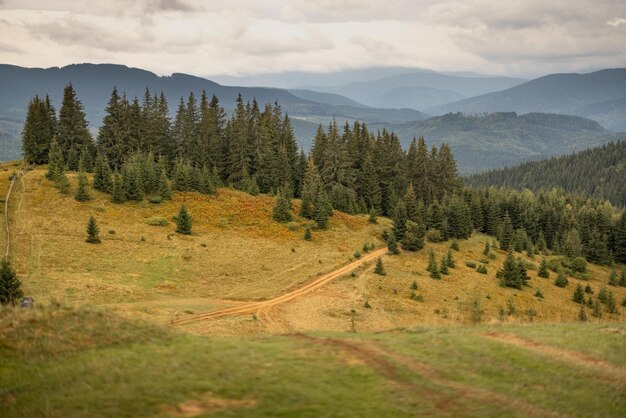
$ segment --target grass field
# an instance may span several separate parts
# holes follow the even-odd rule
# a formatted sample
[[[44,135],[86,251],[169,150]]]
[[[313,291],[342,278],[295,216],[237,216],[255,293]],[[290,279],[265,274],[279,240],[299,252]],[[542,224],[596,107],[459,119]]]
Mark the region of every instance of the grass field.
[[[447,417],[620,417],[626,409],[626,328],[623,324],[501,325],[470,327],[421,327],[389,333],[319,333],[248,337],[207,337],[176,333],[144,321],[125,319],[94,307],[40,306],[29,311],[8,309],[0,311],[0,403],[3,417],[39,416],[46,417],[152,416],[341,417],[387,416],[408,417],[430,416]]]
[[[11,258],[23,282],[25,293],[39,302],[58,300],[65,303],[101,305],[132,316],[145,317],[163,323],[189,315],[237,305],[246,301],[272,298],[343,265],[367,242],[381,246],[380,233],[391,224],[382,217],[377,225],[370,225],[364,216],[349,216],[336,211],[328,231],[314,231],[312,243],[302,239],[307,220],[300,218],[289,224],[279,224],[271,220],[272,196],[252,196],[230,189],[220,189],[217,196],[205,196],[194,193],[175,193],[173,201],[156,205],[145,202],[114,205],[105,194],[93,193],[94,199],[84,203],[76,202],[71,195],[62,196],[44,176],[45,170],[40,168],[26,174],[16,185],[9,212],[13,239]],[[610,271],[607,267],[589,265],[589,281],[571,279],[566,289],[554,286],[554,272],[550,279],[538,278],[536,270],[530,270],[529,286],[521,290],[500,287],[495,276],[505,257],[503,252],[495,250],[487,265],[488,275],[480,274],[465,265],[467,261],[480,262],[486,237],[477,233],[468,240],[459,241],[460,251],[453,253],[457,266],[439,281],[431,279],[426,271],[428,249],[434,249],[438,262],[449,247],[449,243],[430,244],[422,251],[385,257],[386,276],[375,275],[371,263],[304,296],[272,309],[268,316],[281,332],[320,331],[344,332],[356,328],[360,331],[376,331],[420,325],[470,324],[478,309],[482,323],[572,322],[577,320],[580,306],[571,300],[576,284],[590,285],[596,295],[607,282]],[[267,332],[266,322],[257,321],[250,315],[189,325],[184,328],[193,333],[215,335],[243,335]],[[174,233],[175,226],[172,217],[184,202],[194,218],[193,236],[182,236]],[[101,246],[84,243],[86,222],[90,215],[97,218],[103,240]],[[601,319],[588,315],[590,321],[624,321],[624,308],[620,306],[616,315],[604,312]],[[610,287],[618,304],[626,297],[626,288]],[[3,166],[2,184],[6,184],[13,167]],[[148,223],[153,218],[166,219],[166,226],[153,226]],[[521,257],[536,267],[542,257]],[[418,287],[413,300],[413,281]],[[538,289],[544,298],[535,297]]]

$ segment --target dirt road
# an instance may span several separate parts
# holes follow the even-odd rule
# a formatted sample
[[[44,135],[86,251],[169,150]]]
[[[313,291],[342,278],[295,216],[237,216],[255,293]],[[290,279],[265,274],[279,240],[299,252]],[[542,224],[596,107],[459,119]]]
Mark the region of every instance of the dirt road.
[[[320,276],[299,288],[269,300],[256,302],[252,302],[234,307],[196,315],[190,316],[173,321],[173,325],[183,325],[204,320],[216,319],[224,317],[248,314],[255,314],[259,317],[269,316],[269,312],[271,308],[292,300],[314,290],[339,277],[344,275],[369,262],[373,261],[377,258],[387,253],[387,248],[382,248],[366,254],[357,260],[345,265],[338,269]]]

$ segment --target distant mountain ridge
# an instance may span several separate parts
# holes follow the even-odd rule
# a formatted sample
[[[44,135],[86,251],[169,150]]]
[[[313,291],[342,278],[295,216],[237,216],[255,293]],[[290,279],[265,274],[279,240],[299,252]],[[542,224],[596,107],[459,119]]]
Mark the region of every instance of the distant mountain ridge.
[[[429,71],[416,71],[407,73],[398,74],[367,81],[358,81],[346,84],[330,86],[304,86],[303,88],[322,92],[339,94],[369,106],[381,108],[410,108],[420,110],[463,98],[506,89],[522,83],[527,80],[507,77],[474,76],[474,77],[451,75]]]
[[[433,114],[442,114],[450,112],[472,113],[513,111],[519,113],[536,112],[555,113],[573,115],[591,118],[603,124],[606,128],[618,131],[626,131],[626,68],[602,70],[586,74],[555,74],[544,76],[504,90],[469,98],[435,107],[427,108],[426,112]]]

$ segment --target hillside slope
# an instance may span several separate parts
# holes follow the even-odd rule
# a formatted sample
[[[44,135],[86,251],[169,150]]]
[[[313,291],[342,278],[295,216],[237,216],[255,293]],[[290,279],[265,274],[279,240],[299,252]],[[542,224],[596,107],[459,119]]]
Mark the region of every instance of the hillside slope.
[[[574,115],[591,118],[600,122],[608,129],[617,130],[623,130],[626,116],[626,68],[608,69],[585,74],[554,74],[538,78],[505,90],[470,98],[440,106],[427,109],[426,112],[433,114],[441,114],[449,112],[458,112],[471,113],[512,111],[521,113],[532,112],[543,112]]]
[[[351,216],[335,211],[328,231],[313,231],[313,241],[303,241],[304,227],[309,221],[297,217],[290,224],[280,224],[270,219],[274,198],[269,196],[252,196],[228,189],[220,189],[217,197],[192,193],[175,193],[172,201],[159,204],[139,203],[112,204],[106,195],[95,193],[92,201],[81,203],[59,193],[44,176],[43,168],[26,173],[16,185],[9,209],[12,243],[10,258],[23,282],[24,293],[41,303],[51,300],[105,306],[128,315],[144,317],[163,323],[224,308],[236,307],[252,301],[267,300],[301,287],[365,254],[364,244],[382,249],[382,231],[391,225],[384,217],[375,225],[369,224],[365,216]],[[252,314],[196,322],[183,326],[186,331],[206,335],[241,335],[274,332],[310,331],[350,331],[351,317],[359,331],[376,331],[427,324],[455,324],[472,322],[471,302],[479,298],[483,322],[569,322],[577,319],[581,306],[571,300],[575,284],[589,285],[596,294],[607,285],[610,268],[588,264],[588,280],[571,278],[569,287],[561,288],[553,285],[554,273],[549,280],[537,277],[536,270],[540,258],[521,257],[531,266],[529,286],[521,290],[500,287],[496,272],[502,265],[506,254],[497,250],[489,260],[481,253],[487,237],[478,234],[460,243],[460,251],[453,254],[457,264],[443,280],[433,280],[427,274],[428,252],[431,248],[440,260],[450,243],[429,243],[423,251],[383,257],[387,276],[373,274],[373,263],[347,271],[310,293]],[[183,202],[193,217],[193,236],[175,235],[172,217]],[[98,246],[85,243],[85,226],[90,215],[97,219],[103,243]],[[616,314],[603,313],[603,321],[624,320],[624,309],[619,307]],[[626,296],[626,288],[609,286],[619,304]],[[483,275],[467,264],[486,262],[489,274]],[[12,171],[6,166],[1,184],[5,184]],[[504,315],[500,313],[512,304],[516,311]],[[541,299],[536,296],[537,289],[544,295]],[[72,174],[72,187],[77,181]]]
[[[540,161],[526,163],[518,166],[495,170],[471,176],[466,179],[467,184],[479,186],[493,186],[517,189],[548,190],[554,187],[560,188],[569,193],[580,193],[608,200],[617,205],[626,206],[626,140],[579,152],[571,155]]]
[[[335,416],[458,417],[513,416],[517,417],[592,416],[618,417],[625,401],[621,388],[626,366],[623,350],[624,325],[606,326],[594,324],[426,328],[379,334],[364,333],[313,335],[296,334],[261,338],[202,338],[174,333],[144,322],[125,319],[99,309],[56,305],[43,308],[0,311],[0,381],[3,416],[98,417],[120,416],[221,417],[304,417]]]

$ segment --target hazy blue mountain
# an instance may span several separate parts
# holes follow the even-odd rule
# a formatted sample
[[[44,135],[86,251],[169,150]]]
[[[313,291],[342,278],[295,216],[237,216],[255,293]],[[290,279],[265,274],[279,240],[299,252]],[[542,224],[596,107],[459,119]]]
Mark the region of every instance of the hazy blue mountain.
[[[417,71],[428,72],[428,70],[419,69],[407,67],[372,67],[361,69],[350,69],[338,71],[326,72],[291,71],[285,72],[240,76],[218,75],[213,75],[208,78],[224,85],[251,86],[265,86],[281,88],[300,88],[303,86],[331,86],[360,81],[366,81],[373,80],[385,77]]]
[[[503,167],[556,155],[562,155],[604,144],[617,137],[615,133],[607,130],[594,121],[580,117],[551,114],[531,113],[520,115],[513,113],[493,113],[480,116],[472,116],[458,113],[439,116],[425,120],[395,125],[391,127],[399,136],[405,147],[414,136],[423,136],[431,143],[438,144],[444,141],[450,145],[458,162],[460,171],[465,175],[486,169]],[[381,127],[372,124],[371,128]]]
[[[380,95],[378,102],[381,108],[402,108],[421,109],[432,106],[435,103],[443,104],[458,100],[464,97],[460,94],[452,91],[416,86],[405,86],[394,88]]]
[[[433,114],[441,114],[452,112],[476,113],[501,111],[558,113],[588,117],[602,123],[606,128],[616,130],[623,130],[626,123],[626,68],[602,70],[586,74],[554,74],[538,78],[508,89],[465,99],[440,106],[428,108],[427,112]]]
[[[309,101],[337,106],[350,106],[362,108],[366,108],[369,107],[343,96],[336,94],[319,92],[305,89],[290,89],[289,92],[295,96]]]
[[[447,99],[454,100],[459,98],[479,95],[509,88],[524,82],[525,80],[515,78],[482,76],[474,77],[455,76],[428,71],[419,71],[394,75],[373,80],[352,82],[347,84],[329,86],[321,85],[303,87],[312,90],[339,94],[366,105],[379,108],[401,108],[406,107],[407,102],[420,100],[421,108],[411,107],[417,109],[436,106],[435,103],[441,103]],[[395,96],[394,92],[416,87],[430,89],[428,94],[424,94],[425,90],[413,90],[419,97],[410,98],[410,93]]]
[[[163,91],[167,96],[172,116],[176,110],[180,97],[187,97],[192,91],[198,98],[203,88],[209,96],[215,94],[226,109],[232,109],[239,93],[245,101],[256,99],[261,104],[278,102],[291,117],[310,122],[326,124],[335,116],[338,120],[399,123],[424,119],[428,116],[416,110],[405,109],[398,111],[368,108],[358,103],[334,95],[300,92],[299,97],[283,89],[259,87],[237,87],[223,86],[207,79],[185,74],[174,74],[162,77],[144,70],[111,64],[78,64],[59,68],[55,67],[46,69],[0,65],[0,136],[2,143],[0,150],[0,160],[19,158],[20,144],[19,133],[24,120],[28,101],[36,94],[42,96],[49,94],[58,112],[64,87],[69,81],[73,84],[84,106],[91,130],[95,133],[102,120],[113,85],[121,92],[125,91],[128,97],[143,97],[146,86],[153,92]],[[303,136],[310,129],[301,129],[297,140],[306,148],[314,136]],[[301,97],[308,94],[326,102],[320,103]]]

